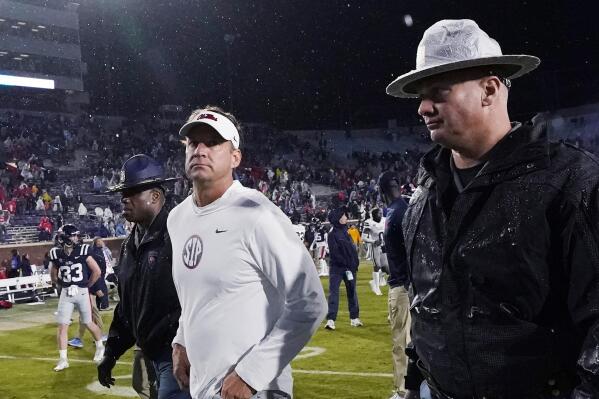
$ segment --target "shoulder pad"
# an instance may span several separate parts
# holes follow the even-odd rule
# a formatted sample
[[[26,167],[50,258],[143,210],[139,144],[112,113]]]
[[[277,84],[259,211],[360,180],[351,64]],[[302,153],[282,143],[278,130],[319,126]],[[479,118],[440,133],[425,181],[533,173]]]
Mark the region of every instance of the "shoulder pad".
[[[49,252],[49,256],[51,261],[55,261],[59,259],[59,254],[60,248],[56,247],[52,247]]]
[[[79,248],[79,255],[81,256],[85,256],[90,255],[90,248],[89,244],[81,244]]]

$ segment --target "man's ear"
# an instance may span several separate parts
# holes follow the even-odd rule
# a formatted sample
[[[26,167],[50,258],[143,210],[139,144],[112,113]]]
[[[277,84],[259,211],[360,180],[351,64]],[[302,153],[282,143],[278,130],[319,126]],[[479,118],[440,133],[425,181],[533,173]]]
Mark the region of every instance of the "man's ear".
[[[238,167],[240,164],[242,159],[242,155],[240,150],[238,149],[234,149],[231,154],[232,155],[231,160],[231,166],[233,169]]]
[[[482,92],[481,99],[481,104],[484,106],[489,106],[494,104],[498,99],[499,94],[501,86],[501,82],[498,77],[494,76],[489,76],[481,79]]]

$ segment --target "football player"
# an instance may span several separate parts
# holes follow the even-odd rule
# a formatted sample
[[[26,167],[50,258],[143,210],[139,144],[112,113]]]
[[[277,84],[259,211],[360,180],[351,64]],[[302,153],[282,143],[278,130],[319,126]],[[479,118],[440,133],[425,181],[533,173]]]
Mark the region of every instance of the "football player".
[[[383,295],[379,287],[384,285],[383,280],[382,271],[388,269],[388,265],[384,245],[384,231],[385,223],[382,217],[382,213],[380,209],[376,208],[372,210],[372,217],[365,221],[362,235],[362,239],[369,248],[368,252],[372,255],[373,267],[373,278],[370,282],[371,290],[378,296]]]
[[[101,329],[92,321],[92,311],[89,293],[89,289],[97,280],[101,274],[100,268],[91,255],[89,245],[76,243],[78,232],[77,228],[71,224],[66,224],[59,231],[56,238],[58,246],[50,250],[50,256],[51,278],[54,283],[58,282],[62,288],[58,305],[57,318],[58,327],[57,338],[59,353],[59,361],[54,370],[59,371],[69,367],[67,355],[67,338],[68,328],[74,308],[77,307],[82,321],[94,337],[96,348],[93,360],[97,363],[102,359],[104,352]]]
[[[315,248],[317,252],[318,260],[319,276],[329,276],[328,265],[325,259],[326,255],[328,251],[328,232],[326,228],[321,225],[320,221],[317,221],[316,228],[314,236],[314,240],[310,248]]]
[[[302,243],[304,242],[306,231],[306,229],[304,225],[300,223],[300,219],[299,214],[293,214],[289,217],[293,225],[294,230]]]
[[[101,276],[89,290],[92,313],[92,321],[99,327],[102,332],[103,328],[103,322],[98,305],[97,306],[99,296],[103,295],[103,292],[99,289],[103,286],[100,285],[103,280],[102,274]],[[81,319],[81,314],[80,312],[79,329],[79,334],[67,342],[69,346],[77,348],[83,348],[83,337],[87,328],[85,324]],[[90,254],[94,259],[100,268],[101,272],[106,269],[105,262],[103,257],[99,257],[93,250],[93,246]],[[78,235],[71,238],[76,247],[83,239]],[[102,334],[102,339],[104,343],[107,339],[107,335]],[[55,239],[55,246],[61,246],[56,241],[57,236]]]
[[[315,234],[315,226],[314,222],[315,218],[312,218],[312,220],[305,231],[304,238],[304,244],[309,252],[314,261],[315,257],[313,249],[311,249],[311,246],[314,240]]]

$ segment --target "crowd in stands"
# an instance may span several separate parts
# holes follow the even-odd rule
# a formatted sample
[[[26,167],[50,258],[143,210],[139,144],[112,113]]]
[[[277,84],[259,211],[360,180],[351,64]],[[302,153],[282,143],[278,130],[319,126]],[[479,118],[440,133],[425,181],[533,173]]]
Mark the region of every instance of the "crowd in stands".
[[[106,237],[127,235],[131,227],[120,215],[120,196],[105,194],[107,188],[119,182],[121,164],[134,154],[146,153],[164,163],[168,175],[181,178],[169,188],[168,206],[172,207],[184,199],[190,191],[189,182],[184,177],[184,155],[178,132],[181,122],[168,121],[153,117],[137,120],[121,120],[114,124],[87,114],[73,119],[62,116],[34,116],[0,111],[0,160],[7,166],[0,171],[0,241],[6,241],[10,225],[19,224],[18,215],[37,215],[38,240],[49,240],[63,223],[69,222],[84,225],[84,235]],[[251,125],[243,127],[243,162],[235,173],[243,185],[259,190],[290,216],[294,214],[305,222],[315,217],[324,220],[328,208],[339,203],[348,205],[352,218],[360,219],[370,209],[381,202],[377,188],[377,178],[384,170],[395,170],[400,177],[406,196],[411,193],[421,151],[405,148],[398,152],[382,152],[356,151],[346,156],[335,158],[334,141],[322,133],[304,139],[292,134],[285,134],[269,126]],[[595,152],[599,149],[599,134],[566,139],[571,143]],[[332,196],[317,195],[313,190],[321,185],[336,193]],[[70,169],[77,173],[68,175]]]

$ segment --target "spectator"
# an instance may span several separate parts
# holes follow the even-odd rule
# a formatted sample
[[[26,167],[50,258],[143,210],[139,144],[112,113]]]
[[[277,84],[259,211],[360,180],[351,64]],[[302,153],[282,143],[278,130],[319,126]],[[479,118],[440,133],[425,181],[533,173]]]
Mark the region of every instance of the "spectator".
[[[174,183],[174,195],[178,197],[180,197],[183,193],[183,183],[181,178]]]
[[[44,211],[46,210],[42,195],[37,198],[35,210],[38,211]]]
[[[19,268],[21,273],[21,276],[29,276],[33,275],[32,266],[29,259],[29,255],[27,253],[23,255],[22,254],[20,266]]]
[[[40,220],[40,222],[38,226],[38,232],[39,230],[38,239],[40,241],[51,241],[53,227],[51,222],[49,218],[46,216],[42,216]]]
[[[17,212],[17,203],[15,198],[13,197],[11,200],[6,203],[6,209],[13,215],[15,215]]]
[[[45,271],[48,271],[49,267],[50,259],[49,254],[47,251],[44,256],[43,265]]]
[[[64,196],[65,202],[64,206],[68,208],[70,206],[72,206],[73,199],[74,195],[72,187],[68,184],[65,187],[64,192]]]
[[[11,216],[10,212],[9,212],[5,210],[1,210],[0,213],[0,242],[5,242],[7,237],[7,229],[10,224],[10,216]]]
[[[17,249],[13,249],[11,252],[12,254],[10,266],[10,269],[8,277],[11,278],[18,277],[21,264],[21,260]]]
[[[60,196],[58,195],[56,195],[53,201],[53,203],[52,208],[53,212],[58,212],[63,213],[63,207]]]
[[[59,214],[54,217],[54,219],[53,226],[55,230],[59,230],[64,224],[64,219],[62,215],[60,214]]]
[[[52,202],[52,198],[48,192],[48,191],[44,189],[43,192],[42,197],[45,207],[45,209],[49,209]]]
[[[98,229],[97,235],[101,237],[101,238],[105,238],[109,237],[110,233],[108,228],[107,227],[104,223],[100,223],[100,225]]]
[[[98,192],[102,191],[102,183],[100,178],[96,175],[94,175],[92,180],[93,190],[93,191]]]
[[[119,220],[116,225],[115,230],[115,235],[118,237],[122,237],[128,235],[128,234],[125,228],[125,225],[122,220]]]
[[[78,208],[78,214],[80,219],[86,216],[87,214],[87,209],[84,205],[83,202],[80,202]]]
[[[110,208],[110,206],[106,206],[106,207],[103,212],[104,222],[107,223],[113,219],[113,213]]]

